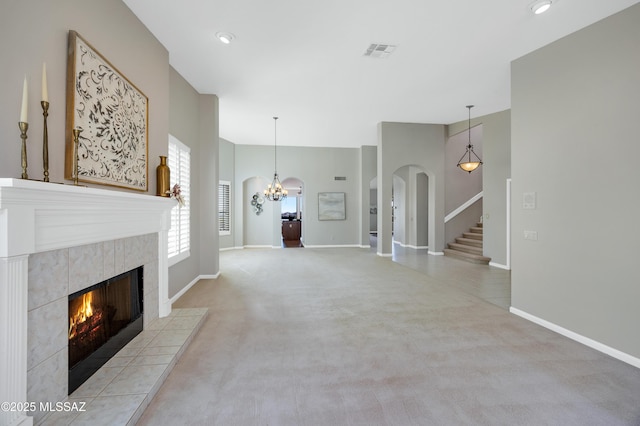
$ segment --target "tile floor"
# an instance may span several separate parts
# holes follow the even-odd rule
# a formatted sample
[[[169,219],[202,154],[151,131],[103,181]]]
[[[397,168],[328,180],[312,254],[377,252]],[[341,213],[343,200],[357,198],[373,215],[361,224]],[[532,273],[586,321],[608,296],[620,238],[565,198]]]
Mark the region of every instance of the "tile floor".
[[[470,294],[509,311],[511,300],[511,271],[487,265],[479,265],[449,257],[429,255],[425,249],[418,249],[406,248],[396,244],[392,244],[392,257],[393,261],[437,279],[448,285],[455,287],[464,292]],[[374,235],[370,237],[371,250],[375,252],[377,245],[377,239]]]
[[[174,309],[169,316],[154,321],[68,398],[68,403],[77,403],[77,407],[84,406],[85,411],[51,412],[44,420],[42,424],[51,425],[89,425],[93,426],[134,425],[164,381],[186,348],[200,329],[208,313],[208,308],[190,308],[186,309]]]

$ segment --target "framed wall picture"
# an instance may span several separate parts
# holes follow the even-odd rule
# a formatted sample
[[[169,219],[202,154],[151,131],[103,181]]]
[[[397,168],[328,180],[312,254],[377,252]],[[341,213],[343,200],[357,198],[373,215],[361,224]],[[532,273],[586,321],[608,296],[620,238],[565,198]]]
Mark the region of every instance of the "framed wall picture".
[[[78,180],[84,182],[114,186],[143,191],[148,190],[148,98],[75,31],[69,31],[68,44],[67,77],[67,95],[65,158],[65,179],[72,179],[74,172],[74,157],[77,156]],[[82,128],[76,152],[72,131],[77,128]]]
[[[345,192],[322,192],[318,194],[318,218],[320,221],[335,220],[346,220]]]

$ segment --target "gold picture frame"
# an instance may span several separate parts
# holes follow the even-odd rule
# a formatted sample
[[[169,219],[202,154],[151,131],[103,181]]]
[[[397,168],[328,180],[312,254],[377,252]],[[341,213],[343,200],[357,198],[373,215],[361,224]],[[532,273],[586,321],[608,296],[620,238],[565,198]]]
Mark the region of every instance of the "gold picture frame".
[[[75,31],[70,30],[68,38],[66,131],[65,148],[65,179],[74,179],[74,157],[77,156],[78,170],[78,181],[120,187],[142,191],[148,191],[148,98],[106,59]],[[77,128],[81,128],[77,151],[74,147],[73,132]]]

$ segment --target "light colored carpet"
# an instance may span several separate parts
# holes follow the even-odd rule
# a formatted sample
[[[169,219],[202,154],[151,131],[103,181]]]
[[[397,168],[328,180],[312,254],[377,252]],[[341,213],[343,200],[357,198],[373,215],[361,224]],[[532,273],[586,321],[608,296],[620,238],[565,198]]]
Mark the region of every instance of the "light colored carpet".
[[[640,425],[640,370],[528,322],[445,281],[360,249],[304,249],[230,251],[221,253],[221,278],[199,282],[173,306],[178,307],[210,307],[208,319],[139,421],[138,425],[569,425]],[[446,263],[453,271],[459,263]]]

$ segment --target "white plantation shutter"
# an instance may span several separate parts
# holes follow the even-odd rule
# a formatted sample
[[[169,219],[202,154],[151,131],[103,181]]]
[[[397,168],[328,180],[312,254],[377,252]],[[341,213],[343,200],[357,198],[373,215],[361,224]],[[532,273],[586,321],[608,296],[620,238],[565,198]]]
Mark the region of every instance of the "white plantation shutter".
[[[176,184],[180,185],[181,192],[185,205],[181,207],[177,204],[171,211],[171,226],[168,237],[168,247],[169,265],[172,265],[186,258],[190,255],[190,148],[182,143],[173,136],[169,135],[169,140],[168,163],[170,170],[170,187]]]
[[[219,222],[219,235],[230,235],[230,182],[226,181],[219,181],[219,191],[218,204],[219,212],[218,216]]]

